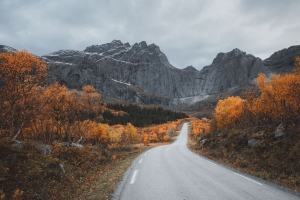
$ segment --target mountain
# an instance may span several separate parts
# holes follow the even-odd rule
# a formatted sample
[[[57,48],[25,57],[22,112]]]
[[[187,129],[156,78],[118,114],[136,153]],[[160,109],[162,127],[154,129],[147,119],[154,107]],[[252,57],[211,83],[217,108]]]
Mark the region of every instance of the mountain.
[[[270,71],[271,71],[274,73],[286,73],[291,72],[294,67],[294,61],[296,56],[300,56],[300,46],[292,46],[288,48],[278,51],[273,54],[268,58],[263,61],[264,65],[268,67]]]
[[[42,57],[46,60],[49,67],[49,71],[53,79],[65,84],[72,88],[79,88],[83,85],[87,84],[91,84],[102,94],[122,99],[126,101],[144,103],[157,103],[168,104],[173,98],[177,98],[189,96],[194,96],[200,94],[201,90],[198,86],[202,82],[197,78],[198,71],[177,69],[170,64],[165,54],[160,51],[159,47],[154,44],[147,45],[146,42],[137,43],[132,46],[127,43],[124,44],[117,40],[115,40],[110,43],[90,46],[82,51],[76,51],[72,50],[60,51],[45,55]]]
[[[4,45],[0,45],[0,53],[7,52],[16,52],[17,50],[8,46]]]
[[[157,45],[153,44],[148,45],[144,42],[136,43],[132,46],[128,43],[123,43],[119,40],[115,40],[110,43],[99,45],[94,45],[87,47],[84,51],[62,50],[42,56],[47,62],[52,79],[60,82],[72,88],[79,88],[83,85],[90,84],[94,86],[101,94],[131,102],[170,105],[172,104],[193,103],[207,97],[209,95],[214,95],[239,86],[246,83],[250,85],[258,73],[268,73],[268,69],[264,65],[262,60],[258,58],[237,49],[227,53],[219,53],[213,61],[211,65],[204,67],[200,72],[191,66],[181,69],[176,68],[170,64],[166,56]]]
[[[264,60],[242,51],[236,48],[229,52],[217,54],[211,65],[205,66],[200,72],[191,65],[183,69],[179,69],[171,65],[166,56],[157,45],[153,44],[148,45],[145,41],[132,45],[116,40],[106,44],[89,46],[84,50],[80,51],[74,50],[62,50],[47,54],[40,58],[46,61],[49,68],[49,73],[53,81],[57,81],[71,88],[81,89],[82,85],[93,85],[102,96],[110,101],[119,100],[147,104],[157,104],[167,106],[183,107],[190,105],[194,109],[208,105],[215,104],[219,98],[223,98],[228,94],[238,95],[244,90],[254,86],[254,80],[259,73],[270,74],[291,72],[295,56],[300,56],[300,46],[295,46],[275,52],[268,58]],[[1,45],[0,51],[6,51],[13,48]]]

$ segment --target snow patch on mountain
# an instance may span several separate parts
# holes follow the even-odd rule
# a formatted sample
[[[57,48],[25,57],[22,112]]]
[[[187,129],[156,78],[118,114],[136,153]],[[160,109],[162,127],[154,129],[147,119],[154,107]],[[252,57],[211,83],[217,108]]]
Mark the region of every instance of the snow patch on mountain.
[[[124,82],[113,79],[111,79],[112,81],[123,84],[130,86],[131,86],[131,84]]]
[[[209,97],[209,95],[199,95],[197,96],[188,97],[180,98],[174,98],[173,101],[174,104],[186,104],[190,105],[203,100]]]

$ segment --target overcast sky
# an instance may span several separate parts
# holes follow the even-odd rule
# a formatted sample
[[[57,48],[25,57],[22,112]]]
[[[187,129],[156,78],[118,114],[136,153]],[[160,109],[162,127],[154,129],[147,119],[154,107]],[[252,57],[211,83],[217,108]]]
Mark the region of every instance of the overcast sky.
[[[88,46],[95,44],[102,44],[110,42],[115,39],[121,40],[123,43],[128,42],[132,45],[137,42],[145,41],[149,44],[155,43],[166,55],[173,66],[181,68],[191,65],[198,69],[210,64],[218,52],[227,52],[236,48],[264,59],[276,51],[295,45],[300,45],[300,0],[162,0],[0,0],[0,44],[7,45],[20,50],[25,49],[39,56],[59,50],[66,49],[83,50]]]

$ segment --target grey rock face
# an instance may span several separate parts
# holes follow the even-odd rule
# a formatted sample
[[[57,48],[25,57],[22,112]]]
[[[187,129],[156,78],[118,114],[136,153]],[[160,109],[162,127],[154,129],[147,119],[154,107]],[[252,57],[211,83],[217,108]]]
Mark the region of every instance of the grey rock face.
[[[181,102],[179,101],[172,101],[174,98],[199,97],[216,94],[238,86],[244,83],[251,83],[258,73],[263,73],[267,71],[260,59],[234,48],[231,52],[218,54],[211,65],[205,67],[200,72],[190,65],[184,69],[177,69],[170,64],[165,54],[161,52],[158,46],[154,44],[148,45],[146,42],[136,43],[132,46],[127,43],[123,44],[120,40],[115,40],[110,43],[99,45],[93,45],[88,47],[83,51],[75,51],[71,50],[59,51],[45,55],[41,58],[46,59],[52,79],[61,82],[69,87],[78,89],[87,84],[94,86],[101,94],[121,99],[126,101],[139,103],[168,105],[172,102]]]
[[[300,56],[300,45],[296,46],[292,46],[286,49],[281,49],[283,50],[278,51],[273,54],[268,58],[263,61],[264,65],[268,67],[272,73],[277,73],[275,74],[282,73],[287,73],[291,72],[294,67],[294,61],[296,56]]]
[[[250,54],[243,52],[238,49],[235,49],[230,52],[226,53],[219,53],[211,65],[205,67],[200,71],[199,76],[203,80],[203,84],[201,86],[202,92],[206,94],[216,94],[220,92],[223,92],[231,88],[237,87],[244,83],[253,84],[253,79],[255,79],[259,73],[268,73],[268,69],[264,66],[262,60]]]
[[[258,139],[251,139],[249,140],[248,141],[248,145],[249,147],[253,147],[261,141]]]
[[[197,72],[198,70],[192,66],[188,66],[182,70],[188,71],[192,71]]]

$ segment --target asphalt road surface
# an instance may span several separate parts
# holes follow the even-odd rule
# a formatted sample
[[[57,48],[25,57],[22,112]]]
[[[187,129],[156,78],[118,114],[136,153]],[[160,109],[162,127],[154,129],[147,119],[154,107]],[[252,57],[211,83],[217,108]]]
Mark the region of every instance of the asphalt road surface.
[[[202,199],[207,200],[288,200],[300,199],[299,193],[294,193],[284,188],[263,180],[247,175],[224,166],[191,152],[187,147],[187,133],[188,123],[184,124],[180,134],[176,142],[170,145],[156,147],[143,153],[134,161],[132,165],[125,174],[123,179],[116,190],[113,199],[130,200],[198,200]]]

